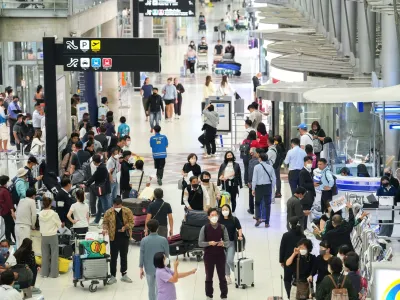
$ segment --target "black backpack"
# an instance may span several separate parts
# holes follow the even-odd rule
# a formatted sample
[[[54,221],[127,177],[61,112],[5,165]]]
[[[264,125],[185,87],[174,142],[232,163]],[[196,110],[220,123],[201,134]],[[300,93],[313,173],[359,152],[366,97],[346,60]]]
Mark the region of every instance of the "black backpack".
[[[240,150],[240,157],[242,158],[248,156],[249,156],[250,152],[250,143],[246,142],[244,144],[240,145],[239,152]]]
[[[10,187],[9,186],[9,191],[11,195],[12,199],[14,205],[18,205],[20,198],[17,192],[16,185],[17,182],[19,178],[14,178],[13,180],[12,178],[12,183]]]
[[[275,169],[277,169],[281,166],[282,162],[282,159],[281,159],[279,151],[276,150],[278,149],[272,148],[270,149],[276,152],[276,159],[273,165],[271,166]]]

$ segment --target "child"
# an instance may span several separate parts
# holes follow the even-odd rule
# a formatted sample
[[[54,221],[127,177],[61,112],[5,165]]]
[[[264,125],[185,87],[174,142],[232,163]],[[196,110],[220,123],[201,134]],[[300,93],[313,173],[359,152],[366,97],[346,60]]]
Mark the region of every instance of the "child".
[[[106,117],[107,122],[104,125],[104,126],[106,129],[106,136],[110,137],[114,135],[115,135],[115,125],[113,121],[113,117],[114,116],[110,115]]]
[[[118,138],[123,137],[130,134],[130,129],[129,125],[126,124],[126,119],[123,115],[120,119],[120,123],[121,123],[118,128]]]
[[[313,149],[312,145],[308,144],[305,148],[305,153],[306,151],[307,156],[312,157],[312,169],[314,170],[317,166],[317,156],[313,153]]]

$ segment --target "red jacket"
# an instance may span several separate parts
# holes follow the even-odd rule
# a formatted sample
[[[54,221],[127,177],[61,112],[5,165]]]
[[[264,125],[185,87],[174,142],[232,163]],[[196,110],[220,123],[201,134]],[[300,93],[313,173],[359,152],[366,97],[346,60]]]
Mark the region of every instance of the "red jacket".
[[[11,209],[15,209],[14,208],[11,195],[7,188],[2,186],[0,186],[0,215],[3,216],[4,216],[10,213]]]
[[[257,136],[260,147],[261,148],[267,148],[268,146],[268,134],[264,135],[260,134],[262,133],[257,132]]]
[[[261,148],[261,147],[258,141],[256,140],[252,140],[251,143],[250,140],[246,139],[244,140],[243,140],[242,144],[248,143],[250,142],[250,149],[251,148]]]

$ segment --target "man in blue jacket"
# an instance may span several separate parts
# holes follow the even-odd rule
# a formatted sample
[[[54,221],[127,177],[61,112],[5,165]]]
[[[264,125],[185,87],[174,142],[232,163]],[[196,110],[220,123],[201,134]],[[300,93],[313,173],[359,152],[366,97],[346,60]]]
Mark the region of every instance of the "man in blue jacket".
[[[150,145],[152,149],[153,156],[155,169],[157,169],[157,181],[159,185],[162,185],[162,181],[164,170],[165,164],[165,160],[167,156],[167,152],[166,149],[168,146],[168,140],[166,136],[161,134],[160,135],[161,128],[159,125],[155,125],[157,126],[154,126],[154,130],[155,134],[150,139]]]

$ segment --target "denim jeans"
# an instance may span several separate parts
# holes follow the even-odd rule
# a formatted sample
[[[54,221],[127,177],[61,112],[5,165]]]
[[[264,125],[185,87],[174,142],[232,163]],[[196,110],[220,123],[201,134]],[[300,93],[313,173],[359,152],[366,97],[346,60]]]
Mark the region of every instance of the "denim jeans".
[[[161,111],[157,112],[150,112],[150,125],[151,129],[153,129],[155,125],[159,125],[161,118]],[[154,126],[154,122],[156,123]]]
[[[113,204],[114,199],[117,198],[118,184],[118,182],[114,182],[116,183],[111,183],[111,193],[109,195],[109,206],[111,207]]]
[[[234,266],[235,248],[235,242],[230,240],[229,245],[226,249],[226,268],[225,266],[226,272],[226,276],[230,276],[230,271],[234,272]]]
[[[97,209],[97,213],[94,221],[95,223],[99,223],[100,219],[103,212],[105,213],[111,206],[109,200],[110,195],[108,194],[98,197]]]
[[[146,274],[146,276],[148,287],[148,299],[151,300],[157,300],[158,289],[157,288],[156,278],[155,274],[153,275]]]

